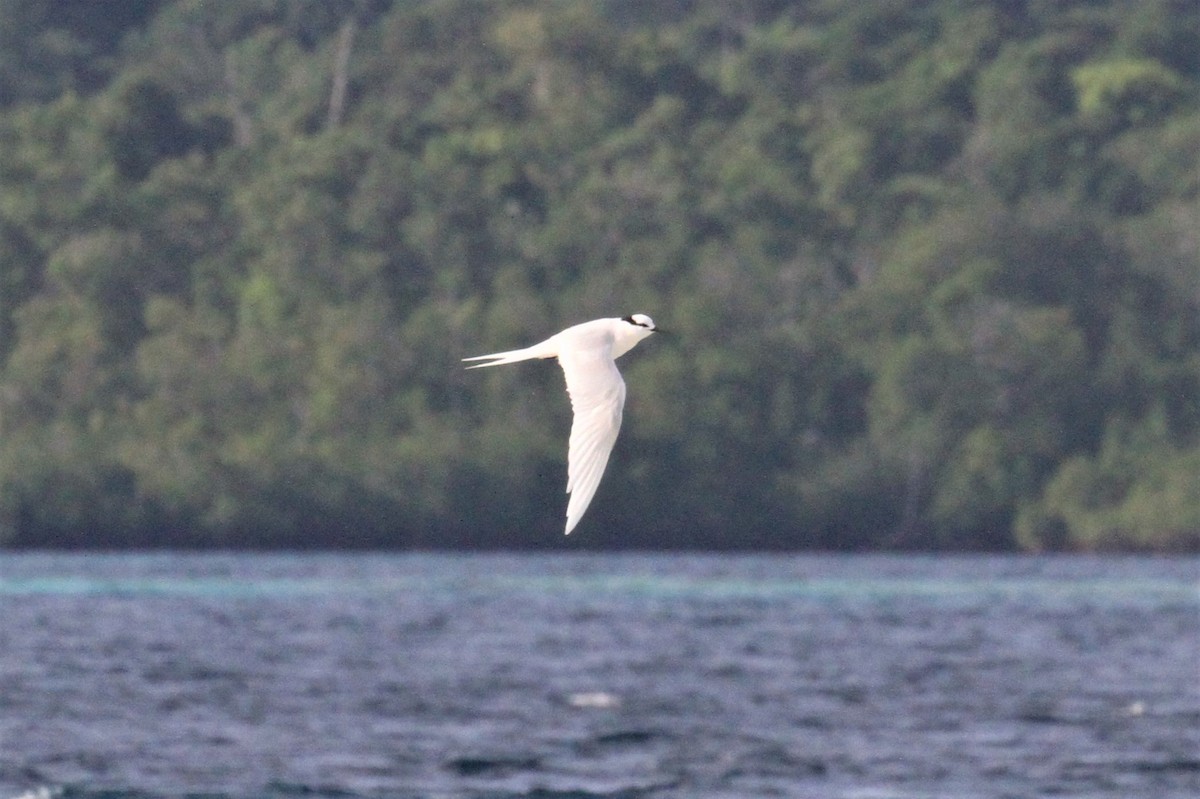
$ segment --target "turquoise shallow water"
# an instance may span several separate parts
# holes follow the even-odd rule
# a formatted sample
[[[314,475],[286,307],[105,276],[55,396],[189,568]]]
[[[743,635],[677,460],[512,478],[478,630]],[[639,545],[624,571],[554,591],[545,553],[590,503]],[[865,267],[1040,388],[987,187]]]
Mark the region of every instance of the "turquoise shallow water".
[[[0,554],[0,797],[290,796],[441,797],[1004,797],[1008,796],[1195,797],[1200,790],[1200,560],[1191,559],[734,555],[254,555],[236,554],[70,555]]]

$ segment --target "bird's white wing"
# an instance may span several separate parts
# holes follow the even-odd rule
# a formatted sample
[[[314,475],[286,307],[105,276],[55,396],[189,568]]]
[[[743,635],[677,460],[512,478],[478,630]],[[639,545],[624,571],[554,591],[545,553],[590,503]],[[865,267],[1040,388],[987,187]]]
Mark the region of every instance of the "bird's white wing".
[[[596,492],[620,428],[626,392],[625,385],[612,357],[612,334],[598,332],[572,341],[570,347],[561,347],[558,358],[564,373],[573,411],[573,420],[569,443],[567,492],[571,494],[567,509],[566,534],[570,533],[584,513]]]

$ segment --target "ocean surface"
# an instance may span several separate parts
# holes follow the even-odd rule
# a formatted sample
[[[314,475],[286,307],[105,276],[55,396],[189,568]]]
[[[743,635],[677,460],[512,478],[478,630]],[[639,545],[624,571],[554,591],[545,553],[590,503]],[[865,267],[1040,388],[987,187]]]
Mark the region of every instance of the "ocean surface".
[[[148,799],[152,797],[351,799],[356,797],[517,799],[814,797],[824,799],[1028,797],[1197,798],[1200,794],[1200,560],[1194,558],[1101,558],[752,555],[265,554],[0,554],[0,799]]]

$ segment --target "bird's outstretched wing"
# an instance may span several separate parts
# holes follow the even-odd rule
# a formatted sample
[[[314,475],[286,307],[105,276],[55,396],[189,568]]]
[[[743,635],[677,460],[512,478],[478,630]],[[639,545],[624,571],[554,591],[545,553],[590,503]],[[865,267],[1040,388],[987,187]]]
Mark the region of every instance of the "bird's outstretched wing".
[[[612,333],[597,334],[559,352],[559,361],[564,373],[573,411],[573,420],[569,442],[567,491],[570,495],[565,532],[569,534],[579,521],[595,494],[619,432],[626,393],[625,385],[612,357]]]

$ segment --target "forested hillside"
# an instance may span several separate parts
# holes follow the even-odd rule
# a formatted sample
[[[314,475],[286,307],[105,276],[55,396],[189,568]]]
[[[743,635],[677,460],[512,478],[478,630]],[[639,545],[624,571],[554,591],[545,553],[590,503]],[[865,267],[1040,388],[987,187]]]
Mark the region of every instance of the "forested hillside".
[[[1190,0],[814,0],[807,2],[696,0],[248,0],[0,1],[0,540],[16,546],[560,546],[1180,550],[1200,546],[1200,4]],[[561,537],[569,406],[553,363],[464,372],[460,358],[529,344],[577,321],[643,311],[677,335],[648,340],[620,363],[630,390],[623,432],[592,509],[569,540]]]

